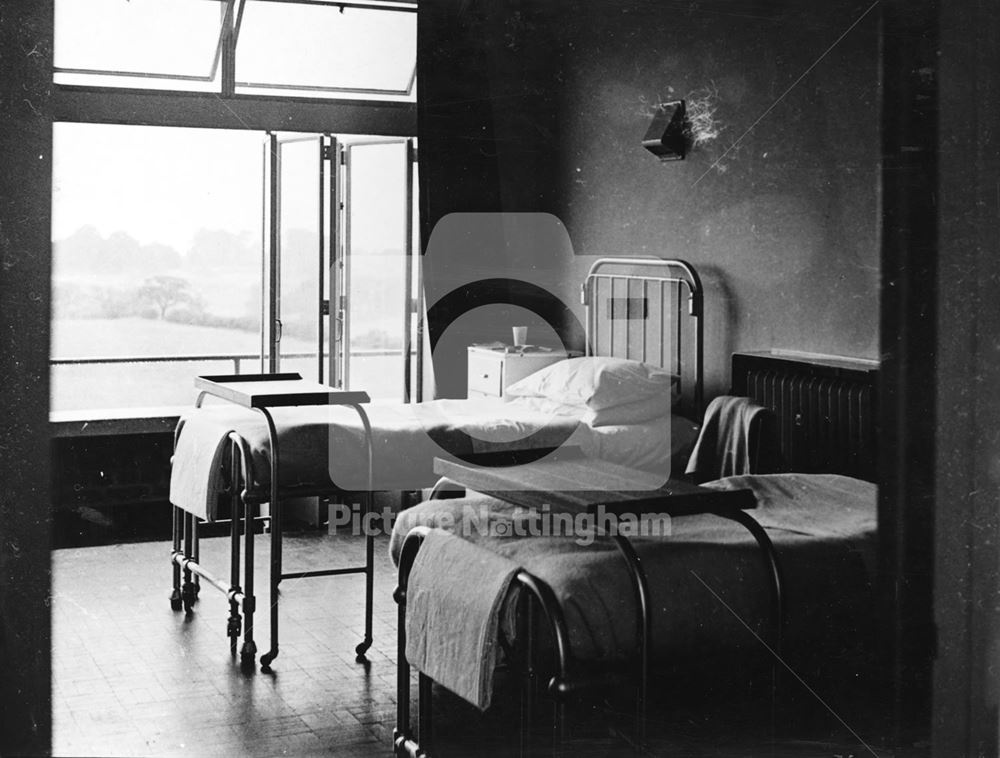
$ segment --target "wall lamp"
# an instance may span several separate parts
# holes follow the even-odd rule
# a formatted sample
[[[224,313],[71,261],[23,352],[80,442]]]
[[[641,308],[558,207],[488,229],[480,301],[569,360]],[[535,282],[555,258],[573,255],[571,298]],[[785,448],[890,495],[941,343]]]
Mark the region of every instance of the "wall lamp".
[[[682,160],[685,156],[687,145],[687,132],[685,100],[677,100],[658,105],[654,114],[653,119],[642,141],[642,145],[659,158],[661,162],[665,161]]]

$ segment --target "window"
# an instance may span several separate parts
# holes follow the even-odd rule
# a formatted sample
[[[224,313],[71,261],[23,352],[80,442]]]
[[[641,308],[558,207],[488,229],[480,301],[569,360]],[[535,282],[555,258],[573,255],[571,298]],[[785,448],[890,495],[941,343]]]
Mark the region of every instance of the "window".
[[[55,82],[59,84],[140,89],[167,89],[234,94],[411,101],[415,98],[416,10],[412,2],[298,0],[55,0]]]
[[[374,399],[419,398],[419,376],[409,369],[420,321],[414,317],[420,286],[413,255],[415,146],[412,137],[371,137],[371,126],[387,119],[389,134],[411,134],[415,127],[415,2],[365,0],[56,0],[55,96],[64,109],[54,129],[52,410],[61,411],[182,406],[192,402],[194,375],[285,370],[346,387],[367,389]],[[136,98],[131,91],[160,90],[156,98]],[[292,123],[309,133],[284,132]]]
[[[58,0],[55,5],[55,30],[54,51],[55,81],[59,83],[151,88],[176,87],[189,90],[220,91],[219,71],[228,5],[224,0]]]
[[[411,10],[328,4],[298,4],[268,0],[247,3],[239,33],[236,58],[236,93],[273,93],[277,90],[387,98],[412,98],[416,55],[416,14]]]
[[[243,131],[87,124],[56,124],[54,134],[52,396],[53,411],[170,406],[191,403],[193,375],[283,370],[367,391],[375,399],[402,400],[413,348],[412,288],[417,285],[406,234],[412,234],[412,150],[408,139],[348,140],[346,145],[326,136]],[[330,263],[343,275],[337,279],[334,327],[329,317]],[[274,185],[263,178],[276,171]],[[261,233],[275,223],[275,235]]]
[[[189,404],[192,400],[192,376],[198,373],[227,373],[260,369],[260,273],[261,133],[236,131],[83,124],[54,125],[53,238],[52,407],[53,411]],[[196,360],[199,355],[228,356],[214,360]]]

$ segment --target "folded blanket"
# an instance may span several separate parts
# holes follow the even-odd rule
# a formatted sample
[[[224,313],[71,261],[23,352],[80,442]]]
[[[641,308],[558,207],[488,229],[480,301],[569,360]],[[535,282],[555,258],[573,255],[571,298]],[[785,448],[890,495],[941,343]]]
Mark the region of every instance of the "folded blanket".
[[[499,614],[519,565],[487,549],[474,545],[443,530],[435,529],[429,532],[415,559],[410,575],[407,594],[406,659],[420,671],[484,711],[491,702],[493,675],[499,652],[498,640]]]
[[[178,428],[176,445],[171,472],[170,491],[170,503],[206,521],[215,521],[218,496],[223,487],[224,466],[229,433],[235,429],[231,418],[216,416],[203,416],[200,423],[185,424],[183,419]]]
[[[689,459],[686,473],[695,475],[696,482],[729,476],[755,473],[751,470],[754,463],[754,441],[755,424],[759,424],[769,411],[744,397],[720,396],[711,401],[706,411],[702,430]]]

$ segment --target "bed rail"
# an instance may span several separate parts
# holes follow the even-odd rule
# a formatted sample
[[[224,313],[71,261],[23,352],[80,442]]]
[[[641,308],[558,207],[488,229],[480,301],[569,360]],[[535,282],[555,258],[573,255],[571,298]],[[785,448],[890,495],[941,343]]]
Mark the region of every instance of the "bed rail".
[[[593,263],[581,287],[581,302],[587,307],[586,330],[586,354],[612,356],[652,363],[671,371],[678,377],[678,388],[682,401],[697,419],[703,410],[704,357],[703,290],[700,278],[693,266],[684,260],[646,257],[610,257],[599,259]]]
[[[430,528],[418,525],[409,531],[401,547],[398,565],[398,583],[393,595],[397,608],[397,717],[393,737],[394,754],[400,758],[426,758],[431,747],[431,680],[423,674],[419,674],[418,695],[418,732],[414,737],[410,717],[410,667],[406,657],[406,605],[409,576],[415,559]],[[572,657],[568,629],[561,606],[550,586],[522,569],[515,575],[514,584],[528,594],[541,610],[555,645],[556,673],[549,681],[548,688],[553,698],[553,740],[556,755],[560,755],[565,741],[566,703],[569,694],[580,688],[570,675]],[[526,626],[528,655],[534,648],[534,624],[528,622]],[[522,741],[527,739],[531,729],[522,724]],[[522,705],[522,714],[529,715],[532,707]]]

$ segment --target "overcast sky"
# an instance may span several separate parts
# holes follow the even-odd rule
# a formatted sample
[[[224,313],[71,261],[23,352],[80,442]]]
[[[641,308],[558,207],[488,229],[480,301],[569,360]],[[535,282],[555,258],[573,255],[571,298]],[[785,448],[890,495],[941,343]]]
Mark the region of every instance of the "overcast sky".
[[[84,225],[94,225],[103,236],[123,230],[142,243],[160,242],[185,253],[199,228],[220,229],[260,237],[261,225],[263,153],[266,136],[260,132],[84,124],[55,124],[54,139],[53,240],[63,239]],[[405,190],[402,146],[370,147],[354,158],[353,196],[357,212],[352,221],[352,234],[358,246],[370,250],[398,247],[402,228],[402,203]],[[309,144],[286,147],[285,167],[287,179],[282,208],[284,223],[291,228],[316,228],[318,150]]]

